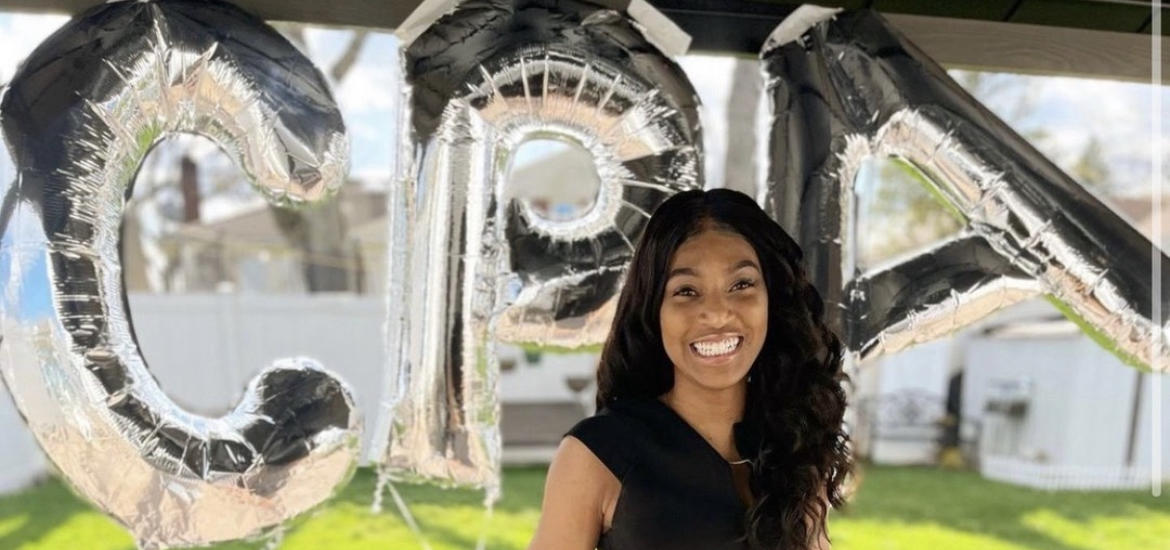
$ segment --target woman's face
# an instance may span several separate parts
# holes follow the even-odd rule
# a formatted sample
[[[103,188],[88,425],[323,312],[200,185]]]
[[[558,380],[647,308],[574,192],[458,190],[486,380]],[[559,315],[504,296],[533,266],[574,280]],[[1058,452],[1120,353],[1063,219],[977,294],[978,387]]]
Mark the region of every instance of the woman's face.
[[[674,367],[676,384],[685,383],[712,390],[726,389],[735,385],[745,378],[761,349],[766,336],[768,298],[758,258],[752,246],[739,233],[718,229],[705,229],[685,241],[676,251],[671,261],[660,313],[661,331],[665,350]]]

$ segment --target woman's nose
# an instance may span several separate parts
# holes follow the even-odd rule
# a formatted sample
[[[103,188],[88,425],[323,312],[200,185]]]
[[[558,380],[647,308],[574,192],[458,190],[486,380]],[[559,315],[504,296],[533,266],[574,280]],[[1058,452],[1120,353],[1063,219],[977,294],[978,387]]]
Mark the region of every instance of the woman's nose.
[[[721,326],[729,321],[734,316],[734,312],[732,308],[729,300],[722,296],[704,298],[699,311],[699,320],[713,326]]]

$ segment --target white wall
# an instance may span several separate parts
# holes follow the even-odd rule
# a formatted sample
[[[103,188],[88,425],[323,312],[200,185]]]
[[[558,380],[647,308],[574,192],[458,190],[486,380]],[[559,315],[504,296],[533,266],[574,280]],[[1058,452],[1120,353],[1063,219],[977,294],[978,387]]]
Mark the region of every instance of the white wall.
[[[987,396],[987,386],[991,378],[1027,376],[1034,381],[1032,404],[1022,427],[1019,461],[1006,456],[1002,470],[992,477],[1047,488],[1118,488],[1147,482],[1152,474],[1170,480],[1170,408],[1164,405],[1170,398],[1170,379],[1163,375],[1146,374],[1141,399],[1137,404],[1139,420],[1135,438],[1135,452],[1132,467],[1125,464],[1138,371],[1128,366],[1075,328],[1044,334],[1022,334],[1014,337],[976,336],[965,351],[966,364],[963,402],[964,414],[982,416]],[[1056,312],[1045,300],[1034,300],[1003,311],[1003,317],[1021,317]],[[1156,386],[1162,391],[1159,434],[1151,424]],[[1160,460],[1161,473],[1149,469],[1154,460]],[[1159,440],[1161,449],[1157,456],[1152,452],[1154,440]]]
[[[919,390],[945,397],[948,383],[950,357],[952,346],[952,338],[946,338],[918,345],[891,356],[882,359],[881,375],[878,387],[879,393],[885,394],[911,390]]]
[[[984,413],[992,380],[1026,378],[1032,381],[1031,404],[1015,435],[1019,442],[1017,456],[1029,462],[1061,467],[1060,471],[1120,472],[1125,464],[1137,372],[1075,328],[1007,337],[981,335],[980,327],[992,324],[1052,316],[1057,311],[1045,300],[1034,300],[998,312],[985,323],[967,329],[950,338],[930,342],[861,366],[858,382],[859,396],[895,393],[909,389],[923,390],[945,396],[952,353],[957,367],[964,368],[962,405],[964,419],[981,421],[985,449],[996,430],[1009,439],[1014,435],[995,416]],[[1155,383],[1162,389],[1160,437],[1162,477],[1170,479],[1170,384],[1168,376],[1150,374],[1146,379],[1141,400],[1133,466],[1147,468],[1155,458],[1152,447],[1155,436],[1151,422]],[[929,444],[879,440],[869,442],[875,463],[911,463],[930,460]]]
[[[516,403],[538,403],[572,401],[581,400],[591,402],[596,391],[595,377],[598,355],[594,352],[564,353],[543,352],[536,364],[525,363],[523,350],[517,347],[508,345],[498,345],[497,353],[501,360],[512,359],[516,361],[516,368],[501,373],[500,382],[502,399]],[[579,394],[573,393],[568,383],[569,378],[589,379],[588,387]]]

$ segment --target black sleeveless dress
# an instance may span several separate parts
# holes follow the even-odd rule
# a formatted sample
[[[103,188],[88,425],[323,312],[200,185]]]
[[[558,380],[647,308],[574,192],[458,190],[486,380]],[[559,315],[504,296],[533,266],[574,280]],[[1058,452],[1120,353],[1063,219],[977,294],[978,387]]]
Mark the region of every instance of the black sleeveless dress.
[[[612,527],[599,538],[597,550],[743,550],[749,547],[743,541],[746,507],[736,492],[731,466],[709,443],[669,406],[656,399],[622,399],[578,423],[567,433],[582,441],[621,482],[621,491],[613,514]],[[757,440],[742,422],[735,425],[736,443],[742,457],[753,458]]]

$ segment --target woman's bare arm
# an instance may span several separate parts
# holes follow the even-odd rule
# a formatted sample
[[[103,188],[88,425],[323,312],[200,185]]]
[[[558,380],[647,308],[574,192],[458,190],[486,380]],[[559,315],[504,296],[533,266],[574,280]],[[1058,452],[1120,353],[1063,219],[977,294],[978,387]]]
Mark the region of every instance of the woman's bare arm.
[[[578,439],[568,436],[563,439],[551,462],[545,484],[541,515],[538,526],[528,550],[593,550],[604,527],[607,510],[611,510],[620,489],[620,483],[602,462]]]

